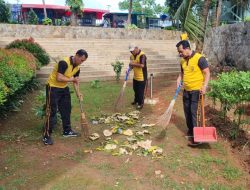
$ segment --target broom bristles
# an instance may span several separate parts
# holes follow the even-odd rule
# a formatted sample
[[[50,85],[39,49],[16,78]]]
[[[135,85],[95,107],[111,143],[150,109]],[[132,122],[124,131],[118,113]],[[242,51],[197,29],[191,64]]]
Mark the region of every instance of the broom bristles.
[[[81,126],[84,136],[87,137],[89,136],[89,128],[88,124],[86,120],[85,114],[83,112],[81,115]]]
[[[125,81],[121,90],[115,104],[115,111],[119,109],[117,108],[121,108],[123,104],[123,99],[126,85],[126,81]]]
[[[165,128],[167,127],[170,121],[172,115],[173,109],[175,102],[175,100],[172,100],[167,110],[162,114],[158,120],[157,124],[160,126],[164,127]]]

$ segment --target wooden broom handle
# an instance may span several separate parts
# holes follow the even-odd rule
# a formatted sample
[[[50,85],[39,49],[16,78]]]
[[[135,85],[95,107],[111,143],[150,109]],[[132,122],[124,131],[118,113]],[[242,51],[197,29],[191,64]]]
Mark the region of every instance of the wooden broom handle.
[[[201,94],[201,101],[202,115],[202,126],[205,127],[205,116],[204,103],[204,96],[205,95]]]

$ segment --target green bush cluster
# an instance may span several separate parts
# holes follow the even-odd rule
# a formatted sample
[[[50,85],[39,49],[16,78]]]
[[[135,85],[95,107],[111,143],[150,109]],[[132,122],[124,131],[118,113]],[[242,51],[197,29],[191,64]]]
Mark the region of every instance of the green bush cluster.
[[[117,82],[118,81],[120,80],[120,77],[123,65],[124,65],[124,63],[117,60],[116,61],[115,63],[111,63],[112,66],[115,73],[116,73],[116,78],[115,76]]]
[[[30,39],[25,39],[19,40],[19,39],[12,42],[6,46],[6,49],[16,48],[19,49],[24,49],[30,52],[35,57],[36,57],[40,64],[43,65],[47,65],[50,61],[49,55],[47,53],[38,43],[34,42],[34,39],[32,38],[28,38]],[[39,67],[41,65],[36,65]]]
[[[0,49],[0,108],[6,102],[8,98],[15,94],[18,91],[24,87],[26,83],[30,81],[33,77],[35,73],[36,67],[36,60],[33,55],[28,52],[24,50],[13,49],[10,51],[11,50]]]
[[[42,20],[43,25],[52,25],[53,23],[52,24],[52,19],[48,18],[46,18]]]
[[[130,25],[125,25],[125,28],[130,30],[131,29],[138,29],[138,27],[134,24],[128,24]]]
[[[234,108],[235,110],[235,114],[239,116],[238,119],[238,125],[240,124],[241,116],[243,112],[242,108],[244,107],[243,104],[250,101],[250,72],[243,72],[231,71],[233,72],[223,73],[218,75],[218,79],[210,81],[211,90],[208,94],[214,101],[214,102],[218,101],[221,103],[221,107],[224,114],[224,118],[225,118],[228,111]]]
[[[245,22],[250,22],[250,16],[246,16],[244,19]]]

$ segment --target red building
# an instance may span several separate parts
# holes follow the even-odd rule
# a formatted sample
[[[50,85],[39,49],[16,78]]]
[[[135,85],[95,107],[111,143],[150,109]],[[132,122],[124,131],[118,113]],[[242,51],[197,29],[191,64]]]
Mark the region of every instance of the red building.
[[[83,11],[83,18],[79,17],[79,25],[90,26],[96,26],[97,21],[99,21],[102,19],[102,15],[110,11],[106,10],[88,8],[85,8],[81,11]],[[54,5],[45,5],[46,11],[47,11],[47,15],[55,24],[55,19],[60,19],[64,22],[65,22],[69,21],[71,13],[69,8],[68,6]],[[27,22],[28,16],[28,12],[33,9],[39,19],[40,24],[44,18],[44,5],[42,4],[22,4],[21,7],[21,11],[24,22],[25,23]]]

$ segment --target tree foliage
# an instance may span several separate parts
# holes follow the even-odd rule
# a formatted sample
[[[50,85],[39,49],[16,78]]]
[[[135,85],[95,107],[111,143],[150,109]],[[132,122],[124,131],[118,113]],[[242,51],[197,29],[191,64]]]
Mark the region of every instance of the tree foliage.
[[[82,12],[82,10],[84,6],[84,4],[82,0],[66,0],[65,4],[66,2],[66,6],[67,4],[70,8],[71,12],[77,14],[81,14]]]
[[[38,17],[34,11],[33,9],[29,11],[28,16],[28,23],[30,24],[34,24],[34,25],[38,24]]]
[[[84,6],[84,4],[82,0],[66,0],[65,4],[66,2],[66,6],[67,4],[70,8],[70,10],[72,14],[71,15],[71,25],[76,26],[77,24],[77,17],[78,15],[82,15],[82,10]]]
[[[6,1],[0,0],[0,23],[8,23],[10,18],[10,9],[6,3],[4,2]]]
[[[151,17],[155,17],[160,14],[167,13],[167,9],[168,10],[165,6],[161,6],[161,5],[156,3],[155,0],[133,0],[133,3],[132,7],[133,13],[144,13],[148,16]],[[129,8],[129,0],[124,0],[120,2],[119,3],[119,8],[122,10],[128,10]]]
[[[165,6],[169,7],[169,8],[168,12],[171,17],[173,18],[175,14],[180,6],[183,0],[166,0],[165,2]]]
[[[203,20],[202,15],[198,8],[197,3],[198,5],[198,0],[183,0],[174,17],[177,20],[181,21],[181,26],[182,30],[187,32],[188,33],[190,38],[194,40],[199,41],[201,42],[204,35]]]

